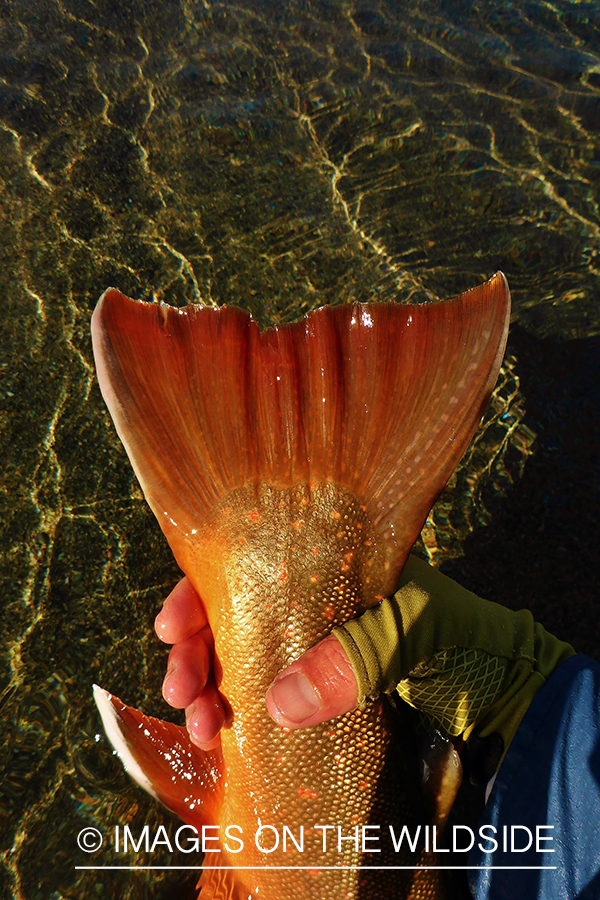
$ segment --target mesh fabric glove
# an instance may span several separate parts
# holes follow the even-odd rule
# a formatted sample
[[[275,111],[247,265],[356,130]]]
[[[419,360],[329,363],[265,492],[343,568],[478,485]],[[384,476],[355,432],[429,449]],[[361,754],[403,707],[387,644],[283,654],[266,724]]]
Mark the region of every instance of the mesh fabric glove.
[[[525,610],[515,612],[477,597],[416,557],[411,556],[403,571],[397,593],[360,617],[334,629],[352,664],[359,686],[359,706],[382,692],[391,693],[395,688],[405,701],[423,712],[439,727],[452,736],[463,735],[466,740],[475,728],[480,738],[496,732],[501,735],[505,752],[532,698],[558,664],[575,652],[571,646],[553,637]]]

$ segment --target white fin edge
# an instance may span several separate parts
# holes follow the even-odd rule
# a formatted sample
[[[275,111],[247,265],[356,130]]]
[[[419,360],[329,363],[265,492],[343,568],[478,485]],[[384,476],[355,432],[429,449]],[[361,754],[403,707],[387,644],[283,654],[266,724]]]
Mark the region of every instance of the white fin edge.
[[[133,756],[122,731],[119,716],[111,701],[113,695],[94,683],[93,688],[93,694],[95,702],[101,717],[103,726],[107,737],[117,754],[125,770],[137,783],[142,788],[157,800],[160,800],[146,775]]]

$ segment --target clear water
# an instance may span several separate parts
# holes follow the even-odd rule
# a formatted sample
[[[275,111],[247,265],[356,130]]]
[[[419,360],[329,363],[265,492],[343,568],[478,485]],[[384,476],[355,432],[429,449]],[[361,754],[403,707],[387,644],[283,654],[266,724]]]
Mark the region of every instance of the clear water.
[[[477,590],[549,615],[549,624],[587,653],[598,652],[598,604],[588,585],[595,583],[598,479],[598,337],[600,329],[600,2],[248,2],[14,2],[0,6],[0,165],[2,421],[5,499],[2,548],[3,722],[0,762],[5,883],[1,898],[170,897],[190,875],[74,871],[91,860],[75,846],[82,827],[168,823],[172,820],[134,788],[111,755],[90,698],[93,680],[163,718],[170,714],[159,692],[165,659],[149,625],[179,573],[146,506],[102,404],[92,366],[88,319],[101,292],[110,284],[137,298],[245,306],[264,324],[290,321],[315,306],[352,300],[425,300],[452,296],[503,269],[514,296],[514,337],[485,426],[425,529],[420,550],[438,564],[467,551],[461,571]],[[580,600],[564,604],[548,599],[557,577]],[[105,850],[101,864],[149,862],[146,855],[115,856]]]

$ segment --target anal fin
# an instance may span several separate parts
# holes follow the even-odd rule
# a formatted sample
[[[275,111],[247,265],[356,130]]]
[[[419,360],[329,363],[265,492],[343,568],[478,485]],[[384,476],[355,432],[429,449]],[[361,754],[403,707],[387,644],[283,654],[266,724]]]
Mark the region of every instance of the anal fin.
[[[212,824],[218,821],[218,812],[222,798],[222,761],[220,750],[204,751],[192,744],[186,729],[144,714],[129,706],[110,693],[94,684],[94,697],[107,735],[127,771],[140,786],[174,812],[185,822],[198,828],[205,824]]]
[[[250,897],[248,888],[242,885],[236,873],[233,869],[214,868],[216,869],[204,868],[197,886],[199,890],[198,900],[246,900]]]

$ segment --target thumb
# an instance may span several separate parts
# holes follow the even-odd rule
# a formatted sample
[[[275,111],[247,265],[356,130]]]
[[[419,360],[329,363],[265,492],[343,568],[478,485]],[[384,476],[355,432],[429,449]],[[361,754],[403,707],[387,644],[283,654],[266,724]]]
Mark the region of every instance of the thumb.
[[[266,703],[269,714],[277,724],[292,729],[310,726],[336,717],[357,707],[358,687],[352,666],[341,644],[334,635],[330,635],[305,653],[277,676],[267,692]]]

